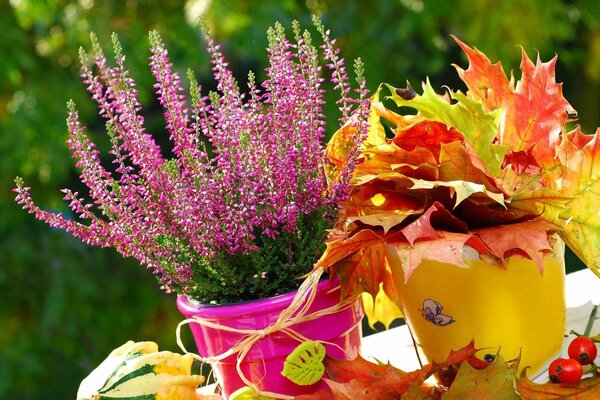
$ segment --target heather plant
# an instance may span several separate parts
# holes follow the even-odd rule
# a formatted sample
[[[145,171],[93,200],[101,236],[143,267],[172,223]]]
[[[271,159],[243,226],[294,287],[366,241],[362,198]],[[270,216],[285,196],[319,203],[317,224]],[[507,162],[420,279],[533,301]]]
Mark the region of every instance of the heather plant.
[[[293,39],[289,40],[281,23],[268,30],[268,66],[265,80],[259,88],[252,73],[248,74],[248,92],[242,92],[217,44],[205,34],[217,90],[206,95],[190,71],[190,104],[160,36],[155,32],[150,33],[150,66],[158,99],[163,108],[171,145],[169,149],[161,148],[145,128],[136,86],[125,64],[125,57],[117,36],[112,34],[115,66],[110,65],[96,38],[92,35],[93,55],[80,50],[83,82],[98,106],[111,142],[112,169],[104,166],[99,152],[81,123],[74,102],[68,101],[68,145],[81,172],[80,179],[90,189],[88,198],[69,189],[62,190],[74,217],[39,209],[22,179],[16,178],[17,203],[50,226],[66,230],[89,245],[116,248],[122,255],[134,257],[154,273],[167,292],[185,294],[202,302],[225,303],[265,297],[293,290],[323,252],[327,229],[336,216],[338,205],[348,194],[350,177],[359,144],[365,138],[367,127],[367,93],[360,60],[355,63],[358,87],[351,89],[343,58],[319,20],[314,21],[323,39],[320,52],[312,43],[311,34],[293,23]],[[321,67],[322,59],[326,63],[332,85],[339,93],[340,123],[352,128],[354,135],[345,145],[351,161],[342,166],[324,165],[324,72]],[[336,181],[326,182],[324,168],[338,170]]]

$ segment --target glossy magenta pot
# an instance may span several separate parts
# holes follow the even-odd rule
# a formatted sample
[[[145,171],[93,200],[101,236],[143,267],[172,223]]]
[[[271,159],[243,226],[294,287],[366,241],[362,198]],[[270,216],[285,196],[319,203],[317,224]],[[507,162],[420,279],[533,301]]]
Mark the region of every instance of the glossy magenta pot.
[[[261,390],[294,396],[316,391],[321,382],[307,386],[296,385],[281,374],[285,359],[300,343],[280,331],[265,336],[254,345],[242,363],[242,369],[246,377],[258,386]],[[280,313],[290,305],[296,292],[256,301],[221,306],[197,304],[184,296],[179,296],[177,300],[178,309],[187,318],[196,317],[238,329],[259,330],[275,323]],[[359,354],[362,339],[361,322],[364,313],[358,300],[352,306],[314,320],[305,322],[292,326],[293,330],[310,339],[333,343],[342,348],[326,344],[327,354],[336,358],[352,359]],[[243,334],[223,330],[194,323],[189,323],[200,355],[204,357],[212,357],[224,353],[244,338]],[[225,397],[245,385],[236,371],[236,354],[211,365]],[[340,297],[339,284],[325,280],[319,283],[315,299],[309,310],[309,314],[336,305]]]

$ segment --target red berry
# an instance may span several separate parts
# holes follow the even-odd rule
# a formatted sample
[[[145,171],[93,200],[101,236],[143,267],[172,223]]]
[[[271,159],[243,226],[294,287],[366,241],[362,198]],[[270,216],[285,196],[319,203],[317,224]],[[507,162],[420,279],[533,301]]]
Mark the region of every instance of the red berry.
[[[563,358],[559,358],[554,360],[553,360],[549,366],[548,370],[548,374],[550,379],[553,383],[558,383],[561,381],[558,379],[557,372],[557,368],[562,361],[567,360]]]
[[[592,363],[596,359],[598,351],[596,346],[592,339],[586,336],[579,336],[570,343],[568,350],[568,354],[570,358],[578,361],[583,365],[588,365]]]
[[[556,367],[556,375],[559,381],[563,383],[573,384],[579,382],[583,374],[583,368],[581,364],[576,360],[572,359],[563,359]]]

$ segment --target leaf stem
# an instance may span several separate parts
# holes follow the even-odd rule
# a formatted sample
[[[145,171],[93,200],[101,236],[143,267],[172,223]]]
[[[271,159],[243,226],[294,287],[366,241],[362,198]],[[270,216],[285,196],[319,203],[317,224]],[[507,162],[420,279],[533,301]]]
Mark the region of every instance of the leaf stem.
[[[418,349],[418,345],[417,344],[414,336],[410,327],[408,323],[406,325],[407,327],[412,340],[414,349],[421,369],[423,368],[423,363],[420,356]]]
[[[595,305],[592,310],[588,319],[588,321],[584,332],[584,336],[588,336],[589,337],[593,326],[595,321],[597,317],[599,305]]]

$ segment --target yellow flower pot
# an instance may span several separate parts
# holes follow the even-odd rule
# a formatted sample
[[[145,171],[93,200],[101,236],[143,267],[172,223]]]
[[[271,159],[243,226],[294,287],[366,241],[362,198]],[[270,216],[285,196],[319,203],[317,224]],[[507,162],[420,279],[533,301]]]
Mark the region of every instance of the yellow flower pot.
[[[393,267],[395,279],[403,305],[403,310],[408,324],[429,361],[443,362],[452,349],[459,349],[474,340],[476,348],[483,349],[478,355],[495,354],[498,348],[505,361],[521,356],[520,369],[530,365],[529,376],[541,370],[549,360],[560,353],[565,327],[564,260],[564,243],[557,238],[553,253],[544,257],[544,271],[542,275],[533,261],[517,256],[510,257],[506,269],[481,261],[474,250],[467,248],[464,253],[466,268],[437,261],[423,261],[405,283],[401,266]]]

